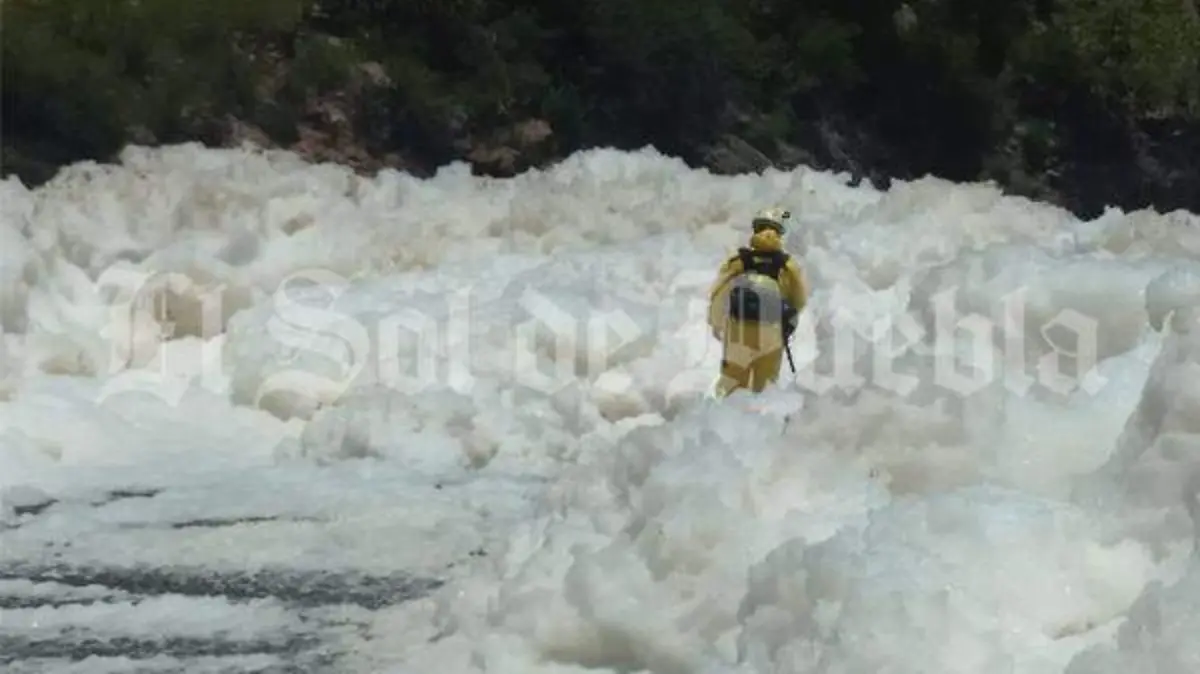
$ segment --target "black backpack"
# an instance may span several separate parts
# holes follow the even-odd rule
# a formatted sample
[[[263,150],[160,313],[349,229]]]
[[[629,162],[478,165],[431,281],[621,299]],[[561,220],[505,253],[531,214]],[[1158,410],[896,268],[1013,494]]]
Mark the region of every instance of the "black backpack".
[[[778,282],[781,272],[790,259],[789,255],[781,251],[756,251],[744,247],[739,249],[737,257],[742,263],[743,271],[735,281],[729,295],[729,316],[735,320],[764,323],[781,323],[785,341],[795,332],[799,312],[784,300],[777,287],[765,293],[766,288],[756,283],[738,283],[743,275],[753,273],[769,277]]]

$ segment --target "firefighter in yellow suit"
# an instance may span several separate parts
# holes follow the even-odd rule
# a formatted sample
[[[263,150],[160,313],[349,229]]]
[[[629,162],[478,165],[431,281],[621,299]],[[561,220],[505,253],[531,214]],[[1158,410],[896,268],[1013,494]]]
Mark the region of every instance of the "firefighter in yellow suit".
[[[721,372],[716,394],[722,398],[739,389],[760,392],[778,379],[786,343],[795,329],[797,317],[807,304],[808,287],[802,270],[793,257],[783,250],[783,237],[790,214],[786,209],[775,207],[762,210],[752,220],[752,235],[747,245],[724,262],[710,291],[708,320],[713,336],[724,345]]]

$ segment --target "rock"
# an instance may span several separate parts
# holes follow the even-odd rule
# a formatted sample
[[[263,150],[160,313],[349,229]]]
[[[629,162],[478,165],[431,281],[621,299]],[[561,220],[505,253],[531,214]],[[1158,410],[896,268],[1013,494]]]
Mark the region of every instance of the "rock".
[[[713,146],[704,153],[704,164],[717,174],[729,175],[744,173],[755,173],[760,172],[773,165],[769,157],[742,138],[732,135],[725,135]]]
[[[918,23],[918,18],[915,11],[907,3],[903,3],[893,14],[893,20],[898,34],[905,36],[911,35],[917,29]]]
[[[789,170],[802,165],[812,167],[816,167],[818,164],[817,158],[810,152],[782,141],[777,143],[776,151],[777,155],[777,165],[785,170]]]
[[[511,175],[516,173],[517,161],[521,153],[510,147],[476,146],[467,154],[467,159],[486,174],[493,175]]]
[[[375,87],[387,87],[392,86],[393,82],[383,65],[377,62],[365,62],[358,65],[358,71],[363,77],[363,81],[368,84]]]
[[[248,143],[263,148],[270,148],[273,144],[267,134],[259,127],[232,116],[226,116],[228,145],[240,146]]]
[[[156,145],[158,141],[154,133],[143,125],[136,125],[129,129],[129,135],[131,143],[148,147]]]
[[[498,132],[482,142],[466,140],[463,144],[467,159],[483,174],[497,176],[510,176],[537,165],[553,156],[553,129],[547,121],[534,118],[513,125]]]
[[[298,140],[288,148],[311,161],[336,163],[348,166],[359,173],[373,173],[385,168],[412,170],[417,168],[400,152],[378,152],[380,137],[364,129],[363,116],[371,97],[393,85],[393,81],[381,63],[370,61],[355,65],[354,75],[343,88],[307,100],[303,113],[303,120],[298,129]]]
[[[516,125],[514,131],[515,141],[519,150],[527,151],[541,144],[553,135],[553,131],[551,125],[543,119],[531,119]]]

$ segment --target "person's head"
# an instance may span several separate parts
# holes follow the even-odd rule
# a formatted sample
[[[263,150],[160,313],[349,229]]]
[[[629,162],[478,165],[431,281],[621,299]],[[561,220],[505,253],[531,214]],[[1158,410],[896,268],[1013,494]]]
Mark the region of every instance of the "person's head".
[[[786,223],[791,217],[790,211],[781,207],[771,207],[759,211],[752,220],[751,225],[753,233],[750,241],[755,248],[772,249],[777,250],[782,247],[782,238],[786,231]]]

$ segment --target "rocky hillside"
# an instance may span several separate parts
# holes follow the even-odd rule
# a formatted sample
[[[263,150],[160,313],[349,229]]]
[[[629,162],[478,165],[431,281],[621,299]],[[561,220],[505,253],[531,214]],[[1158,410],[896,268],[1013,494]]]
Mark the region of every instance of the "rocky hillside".
[[[1055,201],[1087,216],[1106,205],[1200,210],[1200,18],[1196,0],[1015,0],[1006,3],[971,0],[586,0],[217,0],[187,4],[171,0],[9,0],[3,4],[3,170],[37,185],[69,161],[112,158],[125,145],[200,141],[221,146],[251,140],[370,171],[387,166],[423,173],[454,159],[468,160],[481,174],[508,175],[599,144],[629,149],[648,145],[723,173],[802,163],[848,171],[877,183],[930,173],[956,180],[995,180],[1015,192]]]

